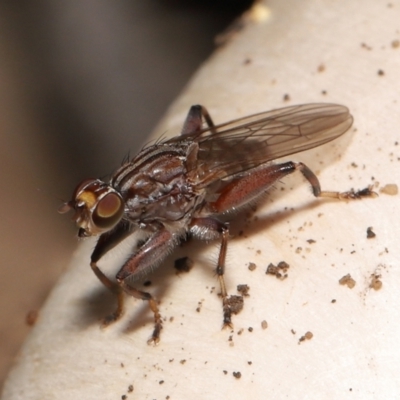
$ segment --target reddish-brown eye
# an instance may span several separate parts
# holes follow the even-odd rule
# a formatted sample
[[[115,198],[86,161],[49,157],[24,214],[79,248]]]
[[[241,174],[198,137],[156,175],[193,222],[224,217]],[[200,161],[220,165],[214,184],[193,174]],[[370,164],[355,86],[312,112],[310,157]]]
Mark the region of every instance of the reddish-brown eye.
[[[115,193],[108,193],[101,199],[99,201],[92,215],[93,223],[99,228],[111,228],[118,223],[122,216],[124,208],[123,202],[119,195]]]

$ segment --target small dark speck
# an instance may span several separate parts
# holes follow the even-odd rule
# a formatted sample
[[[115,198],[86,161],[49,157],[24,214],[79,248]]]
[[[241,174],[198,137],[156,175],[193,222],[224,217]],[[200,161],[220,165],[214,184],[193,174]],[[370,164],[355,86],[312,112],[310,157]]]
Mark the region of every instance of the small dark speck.
[[[241,372],[237,371],[239,372],[233,372],[233,376],[237,379],[240,379],[241,377]]]
[[[291,99],[289,94],[284,94],[283,99],[283,101],[288,102],[286,101],[290,101],[290,99]]]
[[[381,69],[379,69],[377,73],[379,75],[377,76],[381,76],[385,75],[384,71]]]
[[[394,40],[393,40],[391,44],[392,46],[392,48],[398,48],[400,45],[400,41],[396,39]]]
[[[248,285],[244,284],[239,284],[241,285],[237,285],[237,291],[243,296],[249,296],[248,291],[249,293],[249,289],[250,289]]]
[[[151,285],[152,282],[149,280],[148,280],[144,282],[143,285],[143,286],[147,287]]]
[[[365,43],[361,43],[361,47],[364,49],[368,50],[372,50],[372,47],[368,45]]]
[[[331,302],[332,304],[336,303],[336,299],[332,299]]]
[[[249,332],[253,332],[253,328],[251,327],[249,327],[248,330]]]
[[[223,370],[223,372],[226,376],[228,372],[225,370]]]
[[[248,268],[250,271],[254,271],[256,268],[256,264],[252,262],[249,262]]]
[[[161,386],[164,382],[164,380],[160,380],[159,383]]]
[[[188,272],[193,268],[194,262],[191,258],[187,257],[181,257],[183,258],[176,259],[174,265],[174,266],[178,273],[183,272]]]
[[[128,393],[129,393],[133,392],[134,388],[132,384],[128,386]]]
[[[323,95],[327,95],[327,91],[326,90],[322,90],[321,93]]]
[[[127,395],[122,395],[121,398],[122,400],[126,400],[127,399]]]
[[[370,239],[377,237],[375,236],[377,235],[373,232],[372,228],[373,229],[372,227],[368,227],[367,230],[367,238]]]

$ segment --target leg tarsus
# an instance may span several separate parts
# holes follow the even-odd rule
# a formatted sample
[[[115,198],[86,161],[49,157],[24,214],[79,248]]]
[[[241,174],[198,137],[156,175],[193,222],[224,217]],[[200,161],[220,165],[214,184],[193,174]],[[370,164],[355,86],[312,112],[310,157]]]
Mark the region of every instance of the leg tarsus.
[[[150,308],[153,313],[154,317],[154,328],[151,338],[146,342],[149,344],[157,344],[160,340],[160,333],[162,329],[162,318],[160,313],[158,307],[157,303],[150,293],[141,291],[130,286],[124,280],[120,280],[122,281],[118,281],[122,289],[128,294],[135,298],[143,300],[148,302]]]
[[[101,325],[102,328],[105,328],[111,324],[115,322],[121,318],[124,312],[124,294],[122,290],[120,290],[120,291],[117,295],[117,309],[112,313],[104,318]]]
[[[372,185],[364,189],[356,191],[353,189],[345,192],[327,191],[322,191],[317,177],[305,164],[301,163],[294,163],[295,168],[300,171],[310,184],[312,188],[313,193],[315,197],[331,198],[341,200],[355,200],[370,197],[372,198],[377,197],[377,193],[372,190],[373,186]]]
[[[374,198],[378,196],[378,194],[372,190],[373,186],[372,185],[368,187],[360,190],[355,191],[357,190],[352,189],[346,192],[339,192],[323,191],[321,192],[319,197],[331,198],[335,198],[341,200],[356,200],[364,198]]]
[[[162,324],[162,318],[159,312],[157,303],[156,302],[153,298],[149,298],[149,305],[154,315],[154,329],[151,337],[147,342],[148,344],[152,344],[157,345],[160,340],[160,333],[163,327]]]
[[[96,262],[91,261],[91,267],[93,271],[98,278],[111,292],[117,296],[117,307],[115,311],[111,314],[105,317],[101,325],[103,329],[104,328],[121,318],[123,314],[124,310],[124,295],[121,287],[117,283],[110,280],[98,267]]]

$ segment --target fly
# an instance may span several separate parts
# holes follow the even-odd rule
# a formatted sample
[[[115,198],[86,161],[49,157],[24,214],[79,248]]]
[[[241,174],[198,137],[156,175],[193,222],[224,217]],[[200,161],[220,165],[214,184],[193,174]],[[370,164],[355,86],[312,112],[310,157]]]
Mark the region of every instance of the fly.
[[[117,296],[118,302],[115,312],[104,320],[105,326],[121,318],[124,306],[124,293],[148,302],[154,317],[154,329],[149,342],[158,343],[162,326],[162,320],[157,303],[150,293],[135,288],[132,284],[157,267],[187,235],[206,241],[219,239],[221,243],[216,270],[220,286],[223,311],[223,326],[231,327],[231,304],[224,281],[225,264],[229,234],[229,225],[226,221],[240,211],[263,200],[269,188],[276,182],[297,170],[309,181],[314,196],[349,200],[375,196],[370,188],[357,191],[340,192],[322,191],[317,177],[305,164],[298,162],[270,163],[275,159],[319,146],[331,141],[342,135],[351,127],[353,119],[346,107],[340,105],[316,103],[287,107],[253,115],[215,126],[204,106],[194,105],[190,109],[180,135],[144,148],[133,158],[127,161],[114,173],[109,182],[96,179],[83,180],[76,188],[71,199],[58,209],[62,213],[73,209],[79,237],[100,236],[91,256],[91,268],[100,281]],[[122,265],[113,282],[98,267],[99,260],[111,249],[136,230],[143,230],[147,236],[145,243]]]

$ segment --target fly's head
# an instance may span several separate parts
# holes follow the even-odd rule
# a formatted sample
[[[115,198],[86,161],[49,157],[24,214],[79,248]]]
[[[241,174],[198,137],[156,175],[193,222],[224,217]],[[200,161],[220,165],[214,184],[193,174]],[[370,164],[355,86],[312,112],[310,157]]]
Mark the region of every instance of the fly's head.
[[[71,200],[61,205],[59,209],[59,213],[65,213],[72,209],[76,212],[72,217],[79,228],[78,237],[85,237],[98,235],[108,231],[115,227],[120,221],[124,212],[124,202],[120,194],[111,186],[97,179],[88,179],[83,181],[76,187]]]

